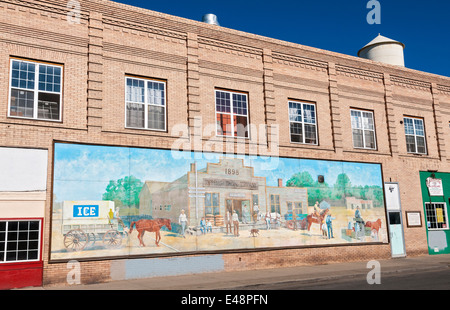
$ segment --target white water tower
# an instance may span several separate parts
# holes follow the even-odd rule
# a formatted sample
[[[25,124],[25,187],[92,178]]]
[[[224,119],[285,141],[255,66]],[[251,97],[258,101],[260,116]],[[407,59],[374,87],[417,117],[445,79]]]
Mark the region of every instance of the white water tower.
[[[403,43],[390,39],[379,34],[378,36],[361,49],[359,50],[358,55],[359,57],[371,60],[388,64],[400,66],[404,67],[404,50],[405,46]]]

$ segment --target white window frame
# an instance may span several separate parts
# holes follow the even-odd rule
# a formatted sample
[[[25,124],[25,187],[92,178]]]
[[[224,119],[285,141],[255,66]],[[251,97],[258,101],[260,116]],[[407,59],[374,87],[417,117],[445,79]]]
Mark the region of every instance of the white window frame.
[[[0,260],[0,265],[3,264],[15,263],[34,262],[41,261],[41,247],[42,225],[42,220],[40,219],[33,219],[25,218],[23,219],[0,219],[0,222],[6,222],[5,239],[4,244],[4,250],[3,248],[4,255],[3,260]],[[37,240],[33,239],[32,241],[38,242],[37,255],[36,259],[17,260],[6,260],[7,256],[8,234],[8,227],[10,222],[30,222],[32,221],[37,222],[39,223],[38,232],[38,238]],[[30,238],[25,241],[30,242]],[[19,239],[16,241],[19,242]],[[21,242],[25,242],[24,240]],[[17,252],[19,251],[18,249]]]
[[[18,58],[11,58],[10,61],[9,84],[8,110],[7,114],[9,118],[15,118],[33,120],[41,120],[53,122],[62,122],[62,109],[63,87],[64,68],[63,65],[59,65],[36,61],[32,61]],[[24,91],[29,91],[34,93],[33,117],[19,116],[15,115],[11,115],[11,94],[13,88]],[[12,86],[13,61],[31,63],[35,65],[35,74],[34,89],[30,89],[17,87]],[[46,66],[53,67],[61,69],[60,86],[61,87],[60,92],[45,91],[39,90],[39,69],[41,65]],[[55,119],[41,118],[38,117],[38,101],[39,93],[57,94],[60,96],[58,106],[59,104],[59,119]]]
[[[356,149],[361,149],[376,150],[377,148],[376,129],[373,111],[364,110],[358,109],[350,109],[351,124],[352,130],[352,137],[353,147]],[[353,134],[354,129],[358,130],[362,130],[363,135],[363,147],[361,147],[355,146],[355,142]],[[352,115],[352,111],[355,112],[360,113],[360,116],[362,124],[362,128],[353,128]],[[373,125],[373,129],[368,129],[364,128],[363,115],[363,113],[369,113],[371,116]],[[373,132],[374,140],[374,147],[372,148],[367,146],[366,141],[365,132],[367,131],[371,131]]]
[[[152,131],[167,132],[167,86],[165,80],[161,80],[149,78],[144,78],[126,75],[125,78],[125,106],[124,104],[125,112],[125,128],[134,129],[138,129]],[[144,105],[144,127],[139,127],[127,126],[127,103],[139,104]],[[144,102],[137,102],[127,101],[127,81],[128,79],[144,81]],[[148,106],[164,107],[164,129],[148,128]],[[148,102],[148,82],[160,83],[164,85],[164,105],[153,104]]]
[[[311,102],[300,101],[296,100],[288,100],[288,109],[289,131],[289,139],[290,143],[309,145],[313,145],[317,146],[319,142],[318,132],[317,117],[317,111],[316,104]],[[306,123],[310,125],[314,125],[315,129],[315,133],[316,141],[315,143],[306,143],[305,140],[306,139],[305,130],[305,122],[303,121],[304,113],[304,106],[306,105],[313,106],[315,115],[314,120],[314,124],[310,123]],[[302,124],[303,141],[302,142],[292,141],[291,123],[295,123]],[[291,102],[298,104],[301,104],[301,110],[302,120],[301,122],[297,121],[291,121],[291,116],[289,104]]]
[[[215,89],[214,96],[215,117],[216,131],[216,136],[223,137],[231,138],[246,139],[250,139],[249,105],[248,98],[248,94],[243,92],[235,91],[230,91],[219,89]],[[221,114],[230,115],[232,135],[219,134],[218,128],[217,115],[218,113]],[[216,96],[218,92],[226,93],[230,93],[230,112],[218,112],[217,109],[217,105]],[[241,116],[245,116],[247,119],[247,124],[246,129],[247,133],[247,137],[243,136],[234,135],[235,126],[234,121],[234,115]],[[234,113],[234,105],[233,94],[243,95],[246,99],[246,109],[247,113],[246,115]],[[222,130],[223,132],[227,130]]]
[[[427,224],[427,229],[430,231],[434,231],[449,230],[448,213],[447,204],[444,202],[425,202],[425,217]],[[432,228],[428,227],[428,210],[427,205],[431,205],[439,204],[443,205],[445,212],[444,218],[446,227],[444,228]],[[437,218],[436,212],[436,208],[434,207],[433,209],[434,213],[433,215],[435,219],[436,218]],[[437,223],[438,222],[434,223],[437,224]]]
[[[403,124],[405,135],[405,141],[406,145],[407,153],[412,154],[416,154],[427,155],[427,143],[425,129],[425,123],[423,118],[415,117],[404,116],[403,118],[404,126]],[[414,137],[415,145],[415,151],[413,152],[408,151],[406,137],[408,136],[412,136]],[[409,134],[406,133],[405,125],[406,123],[406,119],[411,119],[412,121],[414,133],[413,135]],[[421,121],[422,123],[423,131],[423,135],[418,135],[416,132],[416,127],[415,120]],[[417,137],[423,137],[424,141],[424,152],[418,152],[418,148]]]

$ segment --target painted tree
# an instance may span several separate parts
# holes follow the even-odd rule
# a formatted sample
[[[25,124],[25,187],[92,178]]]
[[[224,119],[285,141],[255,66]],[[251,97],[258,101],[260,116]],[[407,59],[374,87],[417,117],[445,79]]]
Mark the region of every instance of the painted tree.
[[[139,194],[143,186],[143,182],[133,176],[127,176],[116,181],[111,180],[107,186],[105,192],[102,197],[103,200],[114,201],[116,207],[132,207],[136,208],[139,207]]]
[[[350,179],[346,173],[342,173],[337,176],[337,177],[336,181],[334,185],[334,191],[333,195],[335,199],[342,199],[346,196],[351,196],[352,188],[351,182]]]
[[[314,180],[309,172],[305,171],[294,174],[286,183],[286,187],[300,187],[308,189],[308,203],[310,206],[314,205],[316,201],[320,202],[331,197],[331,190],[326,182],[320,183],[316,180],[315,182]]]

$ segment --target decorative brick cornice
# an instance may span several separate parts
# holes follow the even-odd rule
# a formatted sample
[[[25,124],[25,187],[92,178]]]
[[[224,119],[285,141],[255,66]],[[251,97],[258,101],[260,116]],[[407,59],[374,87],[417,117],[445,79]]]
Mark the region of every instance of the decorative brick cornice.
[[[437,85],[437,89],[435,89],[439,92],[438,93],[450,96],[450,86]]]
[[[431,83],[405,78],[397,76],[391,76],[391,80],[393,84],[397,86],[401,86],[407,88],[415,89],[426,90],[430,91],[431,85]]]
[[[65,7],[43,3],[38,3],[35,1],[13,0],[9,0],[7,1],[3,1],[14,5],[35,9],[41,11],[45,11],[50,12],[54,14],[67,15],[72,10]],[[86,20],[89,18],[89,13],[84,12],[81,10],[79,17]]]
[[[328,67],[328,63],[326,62],[318,61],[306,58],[299,57],[273,52],[273,61],[282,64],[286,64],[294,66],[296,66],[304,68],[312,69],[324,72],[327,72]]]
[[[200,48],[204,48],[206,46],[211,46],[219,48],[219,49],[232,50],[246,54],[251,55],[262,56],[262,50],[255,48],[248,47],[243,45],[239,45],[225,42],[212,39],[205,38],[203,37],[199,37],[198,40],[199,46]]]
[[[114,53],[131,56],[135,56],[139,57],[146,58],[179,64],[186,64],[186,57],[172,54],[159,52],[141,48],[112,43],[108,42],[103,42],[103,49],[105,52]]]
[[[371,81],[381,83],[383,82],[383,74],[381,73],[354,68],[345,66],[337,65],[336,64],[336,69],[337,75],[343,75],[355,78],[357,78]]]
[[[103,21],[104,24],[109,25],[120,27],[141,31],[147,32],[159,35],[178,39],[182,40],[186,40],[187,36],[186,34],[180,32],[176,32],[163,29],[144,25],[140,24],[132,23],[110,18],[104,18]]]
[[[225,72],[242,75],[259,78],[263,78],[263,71],[261,70],[257,70],[228,64],[225,66],[221,63],[208,61],[204,60],[200,60],[198,61],[200,69],[201,68],[210,69],[212,70]]]

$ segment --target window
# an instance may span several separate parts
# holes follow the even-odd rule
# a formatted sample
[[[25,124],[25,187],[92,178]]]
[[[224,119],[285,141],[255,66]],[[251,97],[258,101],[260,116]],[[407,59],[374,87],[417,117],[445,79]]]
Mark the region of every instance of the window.
[[[243,93],[239,93],[219,90],[215,90],[216,98],[216,112],[217,134],[216,135],[249,138],[248,123],[248,112],[247,95]]]
[[[22,60],[12,59],[11,62],[10,92],[9,111],[8,116],[13,117],[27,118],[44,120],[61,121],[62,75],[62,66],[41,63]]]
[[[166,130],[166,83],[162,81],[158,81],[146,79],[127,77],[126,80],[126,127],[164,131]]]
[[[302,202],[287,202],[287,214],[291,214],[291,216],[294,212],[296,216],[297,216],[303,213],[302,204]]]
[[[294,142],[308,144],[317,144],[317,131],[316,118],[315,105],[308,103],[293,101],[289,101],[289,114],[290,130],[291,142]]]
[[[38,261],[40,256],[39,254],[40,246],[40,220],[18,220],[16,221],[0,221],[0,263],[4,263],[26,261]]]
[[[277,213],[281,214],[280,207],[280,196],[278,195],[270,195],[271,209],[271,213]]]
[[[375,131],[373,113],[369,111],[353,110],[352,108],[351,113],[351,120],[353,140],[353,144],[354,148],[376,149],[375,135]]]
[[[423,119],[416,118],[404,117],[404,123],[406,140],[407,152],[410,153],[422,154],[426,154],[426,144]]]
[[[205,214],[213,214],[215,215],[220,214],[219,198],[219,194],[217,193],[205,193]]]
[[[446,204],[444,203],[436,203],[432,202],[434,203],[425,203],[426,214],[427,226],[429,230],[433,230],[448,229],[448,218]]]

